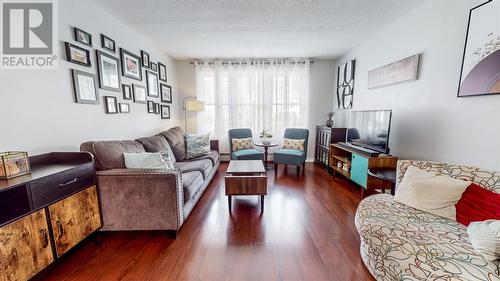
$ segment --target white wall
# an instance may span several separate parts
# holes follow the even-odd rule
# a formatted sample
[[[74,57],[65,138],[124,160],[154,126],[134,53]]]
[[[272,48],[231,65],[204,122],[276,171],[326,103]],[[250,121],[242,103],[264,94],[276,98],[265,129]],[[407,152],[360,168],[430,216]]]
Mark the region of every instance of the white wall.
[[[310,91],[308,125],[310,132],[310,138],[308,150],[308,157],[310,161],[314,157],[314,145],[316,125],[324,124],[327,118],[326,116],[333,106],[334,94],[335,62],[334,60],[314,60],[310,67]],[[180,104],[184,97],[192,97],[196,96],[195,66],[184,60],[178,60],[176,64],[178,80],[178,91]],[[195,113],[188,113],[188,127],[190,131],[196,131],[197,122]],[[182,124],[184,124],[184,111],[180,108]]]
[[[179,123],[175,62],[147,38],[136,32],[103,10],[91,0],[65,0],[59,2],[59,37],[60,45],[58,70],[0,70],[0,151],[11,150],[24,150],[32,154],[36,154],[51,151],[78,151],[80,143],[86,140],[129,139],[152,135]],[[69,69],[73,68],[88,72],[96,73],[95,49],[100,49],[100,32],[114,39],[118,48],[122,47],[136,54],[143,50],[149,52],[151,59],[156,62],[160,61],[167,65],[168,82],[173,88],[173,101],[170,120],[161,120],[159,115],[147,114],[146,105],[131,102],[131,114],[105,114],[102,96],[107,95],[117,96],[119,101],[123,101],[121,92],[108,91],[99,89],[101,100],[100,105],[75,104],[71,77]],[[83,67],[65,61],[63,40],[78,45],[72,38],[72,26],[78,27],[92,34],[93,40],[93,50],[91,50],[92,67]],[[145,85],[144,74],[142,82],[122,77],[122,83],[135,83]]]
[[[338,60],[339,64],[352,58],[356,59],[354,98],[354,110],[373,109],[393,109],[393,117],[390,144],[392,153],[404,159],[425,159],[470,165],[500,171],[500,95],[493,96],[460,98],[456,98],[469,11],[473,7],[483,2],[482,0],[466,1],[443,0],[426,2]],[[421,53],[420,77],[417,81],[376,89],[367,90],[367,71],[417,53]]]

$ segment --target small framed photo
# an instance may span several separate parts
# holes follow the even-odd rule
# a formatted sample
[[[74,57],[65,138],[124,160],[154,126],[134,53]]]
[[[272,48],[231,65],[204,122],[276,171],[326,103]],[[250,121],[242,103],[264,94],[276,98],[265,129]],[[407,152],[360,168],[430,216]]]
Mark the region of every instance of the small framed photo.
[[[151,70],[155,72],[157,72],[158,68],[156,63],[152,62],[151,63]]]
[[[110,96],[105,96],[104,99],[105,99],[105,103],[106,113],[109,114],[117,114],[118,112],[118,106],[116,97]]]
[[[126,103],[119,103],[119,107],[120,113],[130,113],[130,104]]]
[[[172,103],[172,99],[171,86],[161,83],[160,84],[161,102]]]
[[[154,105],[155,103],[153,101],[149,100],[147,102],[147,109],[148,113],[155,113],[155,105]]]
[[[120,52],[122,68],[122,75],[129,78],[135,79],[141,81],[142,79],[142,70],[140,57],[122,48],[120,48]]]
[[[90,55],[90,51],[80,47],[67,42],[65,42],[65,46],[66,56],[67,61],[77,64],[89,67],[91,66]]]
[[[158,66],[159,72],[158,70],[159,75],[159,79],[162,81],[167,82],[167,75],[166,66],[163,64],[159,62],[158,61]]]
[[[134,101],[136,103],[141,103],[146,104],[147,100],[146,88],[142,86],[135,84],[132,85]]]
[[[170,119],[170,106],[166,105],[161,105],[161,119]]]
[[[152,71],[146,70],[146,79],[148,92],[148,96],[151,97],[159,97],[158,80],[158,75]]]
[[[119,71],[119,60],[115,57],[99,50],[96,50],[96,55],[98,67],[99,80],[100,88],[107,90],[116,91],[120,91],[121,86]]]
[[[73,69],[72,70],[73,85],[75,96],[75,100],[77,103],[90,104],[99,104],[97,84],[95,75],[90,73],[85,72]]]
[[[141,55],[141,58],[142,66],[146,68],[149,68],[150,66],[150,58],[149,53],[146,52],[142,50],[140,51]]]
[[[73,28],[74,34],[74,40],[87,46],[92,47],[92,36],[91,34],[80,29],[76,27]]]
[[[127,100],[131,100],[133,99],[132,94],[132,90],[130,85],[122,84],[122,87],[123,99]]]
[[[101,47],[106,50],[110,51],[114,53],[116,53],[116,48],[115,41],[112,39],[103,34],[100,35],[101,41]]]
[[[154,103],[154,113],[156,114],[160,114],[160,104],[158,103]]]

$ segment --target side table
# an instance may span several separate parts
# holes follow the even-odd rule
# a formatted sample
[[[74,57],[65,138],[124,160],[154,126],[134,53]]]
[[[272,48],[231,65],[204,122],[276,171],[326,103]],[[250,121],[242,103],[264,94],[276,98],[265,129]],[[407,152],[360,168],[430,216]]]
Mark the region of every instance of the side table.
[[[271,143],[267,144],[261,143],[255,143],[255,146],[259,147],[263,147],[264,149],[264,165],[266,170],[268,170],[268,149],[271,147],[275,147],[279,144],[275,143]]]

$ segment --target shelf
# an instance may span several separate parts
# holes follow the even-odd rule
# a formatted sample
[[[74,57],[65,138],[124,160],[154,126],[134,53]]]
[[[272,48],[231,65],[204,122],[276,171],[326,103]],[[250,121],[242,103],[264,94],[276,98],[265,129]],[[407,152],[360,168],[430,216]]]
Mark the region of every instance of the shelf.
[[[348,172],[341,168],[335,167],[330,166],[332,170],[348,178],[350,178],[350,172]]]
[[[332,155],[330,156],[344,163],[350,163],[350,162],[349,158],[340,156],[338,155]]]

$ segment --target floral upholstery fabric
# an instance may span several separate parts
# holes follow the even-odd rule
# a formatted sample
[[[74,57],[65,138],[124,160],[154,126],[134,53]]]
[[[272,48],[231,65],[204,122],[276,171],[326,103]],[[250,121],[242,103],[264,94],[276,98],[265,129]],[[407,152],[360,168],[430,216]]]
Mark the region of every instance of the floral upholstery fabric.
[[[498,269],[498,261],[494,262],[488,261],[475,251],[471,244],[467,234],[467,227],[457,222],[438,216],[395,202],[392,196],[385,194],[366,197],[360,204],[356,213],[355,222],[361,241],[360,249],[362,258],[369,271],[378,280],[500,280]],[[486,189],[500,193],[500,174],[481,170],[476,168],[421,161],[398,161],[398,168],[397,185],[401,182],[405,171],[411,165],[430,171],[438,171],[439,173],[476,182]]]
[[[243,139],[232,138],[232,149],[233,151],[237,151],[245,149],[252,149],[253,147],[253,142],[252,138],[241,138]]]
[[[290,149],[295,150],[304,151],[304,147],[305,141],[304,139],[289,139],[285,138],[284,141],[283,145],[283,149]]]

